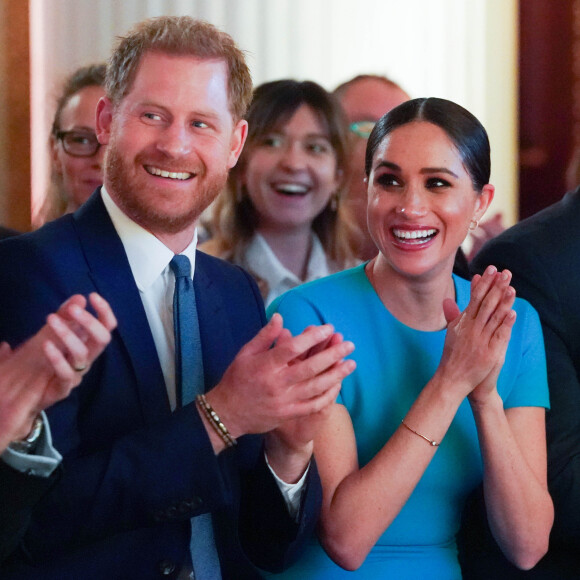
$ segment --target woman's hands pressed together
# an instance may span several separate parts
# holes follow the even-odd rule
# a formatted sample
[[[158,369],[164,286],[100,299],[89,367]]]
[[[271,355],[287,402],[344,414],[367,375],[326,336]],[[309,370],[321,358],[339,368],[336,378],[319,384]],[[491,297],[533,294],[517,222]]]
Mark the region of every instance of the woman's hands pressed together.
[[[453,385],[465,388],[475,418],[484,466],[484,492],[489,525],[496,540],[507,558],[518,567],[525,569],[532,567],[547,550],[547,541],[553,518],[553,506],[547,491],[544,411],[540,408],[518,408],[505,410],[497,389],[497,380],[503,365],[516,315],[512,309],[515,299],[515,290],[510,286],[511,274],[507,269],[498,273],[495,267],[489,265],[482,276],[475,276],[472,282],[470,303],[460,315],[453,301],[445,301],[444,310],[448,325],[446,340],[439,370],[447,377],[452,377]]]
[[[489,266],[482,276],[478,275],[474,276],[471,286],[471,299],[466,309],[460,313],[456,304],[451,299],[445,300],[443,307],[448,326],[444,350],[438,372],[442,374],[448,382],[464,389],[463,396],[468,395],[472,403],[482,400],[494,392],[497,378],[502,367],[516,316],[515,312],[512,308],[515,298],[515,291],[509,284],[511,280],[511,273],[506,270],[499,272],[494,266]]]

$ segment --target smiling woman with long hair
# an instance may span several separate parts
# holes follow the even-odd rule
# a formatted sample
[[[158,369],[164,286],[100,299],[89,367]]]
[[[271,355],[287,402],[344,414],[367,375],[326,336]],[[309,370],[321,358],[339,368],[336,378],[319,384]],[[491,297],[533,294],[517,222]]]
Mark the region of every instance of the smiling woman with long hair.
[[[303,282],[324,276],[355,264],[351,243],[351,229],[341,202],[344,185],[343,169],[347,153],[347,127],[340,105],[322,87],[311,81],[280,80],[263,84],[255,90],[253,100],[246,118],[249,124],[248,139],[237,165],[230,171],[227,189],[216,203],[211,227],[212,239],[200,247],[204,251],[244,266],[257,280],[267,304],[281,293]]]

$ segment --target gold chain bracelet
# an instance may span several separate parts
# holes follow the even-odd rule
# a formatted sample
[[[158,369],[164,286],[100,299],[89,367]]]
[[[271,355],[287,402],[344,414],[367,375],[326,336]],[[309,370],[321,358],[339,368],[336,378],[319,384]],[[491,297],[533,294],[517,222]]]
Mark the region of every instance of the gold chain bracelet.
[[[404,418],[401,422],[401,423],[404,427],[413,433],[420,437],[426,441],[432,446],[436,447],[440,445],[440,443],[434,440],[432,440],[411,428],[410,426],[405,423]]]

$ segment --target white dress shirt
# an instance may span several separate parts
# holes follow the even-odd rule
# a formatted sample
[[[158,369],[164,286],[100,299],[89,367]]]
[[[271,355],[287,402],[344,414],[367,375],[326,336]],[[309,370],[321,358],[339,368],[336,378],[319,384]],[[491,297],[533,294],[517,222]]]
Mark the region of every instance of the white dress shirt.
[[[172,411],[176,406],[175,369],[175,344],[173,324],[173,295],[176,280],[168,264],[175,254],[156,237],[126,216],[111,198],[103,185],[101,192],[104,204],[124,247],[145,311],[159,358]],[[189,258],[192,268],[192,279],[195,271],[195,256],[197,240],[197,232],[195,232],[193,239],[187,248],[181,253]]]
[[[313,232],[311,249],[307,265],[305,279],[302,280],[282,264],[261,234],[255,233],[241,256],[236,255],[233,261],[248,270],[251,274],[267,283],[267,292],[264,296],[264,301],[267,306],[277,297],[287,291],[303,283],[326,276],[338,270],[327,257],[319,239]]]

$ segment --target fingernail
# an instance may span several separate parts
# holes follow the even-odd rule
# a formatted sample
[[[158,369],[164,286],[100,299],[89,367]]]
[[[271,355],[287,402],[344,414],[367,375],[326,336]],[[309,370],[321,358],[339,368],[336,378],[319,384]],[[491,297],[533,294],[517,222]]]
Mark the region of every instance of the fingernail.
[[[70,309],[70,313],[75,316],[79,316],[81,314],[82,310],[79,306],[75,304],[76,305],[72,305]]]
[[[491,276],[495,275],[497,272],[497,270],[495,266],[491,265],[486,268],[485,273],[486,275]]]
[[[65,324],[59,316],[55,314],[51,314],[47,319],[48,324],[52,326],[56,326],[58,328],[63,328],[66,326]]]

